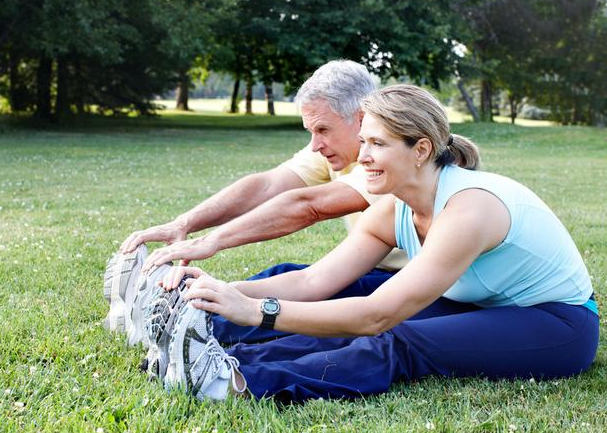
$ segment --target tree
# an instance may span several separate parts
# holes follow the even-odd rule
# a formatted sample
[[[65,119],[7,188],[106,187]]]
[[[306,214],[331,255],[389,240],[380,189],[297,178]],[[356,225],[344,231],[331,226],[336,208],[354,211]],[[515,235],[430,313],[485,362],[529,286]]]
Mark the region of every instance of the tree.
[[[36,116],[45,119],[56,118],[74,111],[82,112],[86,107],[95,104],[100,112],[116,113],[127,110],[147,113],[153,110],[152,97],[176,86],[180,71],[187,69],[194,59],[193,54],[201,51],[201,40],[196,34],[176,30],[187,15],[188,25],[203,16],[200,2],[185,0],[166,1],[160,0],[134,0],[127,2],[115,0],[10,0],[9,7],[2,12],[8,25],[2,34],[0,49],[3,57],[8,59],[9,97],[13,111],[34,110]]]
[[[479,80],[481,84],[481,120],[492,120],[492,94],[495,89],[504,89],[509,101],[511,122],[515,120],[523,100],[528,97],[537,104],[550,107],[554,119],[564,123],[592,123],[592,113],[602,109],[604,98],[593,96],[602,94],[603,84],[598,84],[605,76],[605,64],[601,60],[607,41],[605,37],[605,2],[594,0],[487,0],[455,0],[450,6],[455,13],[454,25],[459,27],[460,39],[468,50],[468,54],[458,62],[459,76]],[[465,17],[470,26],[465,26],[459,16]]]

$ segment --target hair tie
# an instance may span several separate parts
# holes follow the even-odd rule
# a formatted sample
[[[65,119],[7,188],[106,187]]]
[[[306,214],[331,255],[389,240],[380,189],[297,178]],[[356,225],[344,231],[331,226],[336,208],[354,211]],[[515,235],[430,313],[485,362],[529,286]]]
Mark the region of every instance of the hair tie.
[[[448,148],[452,146],[453,142],[453,137],[450,133],[448,141],[446,148],[447,146]]]

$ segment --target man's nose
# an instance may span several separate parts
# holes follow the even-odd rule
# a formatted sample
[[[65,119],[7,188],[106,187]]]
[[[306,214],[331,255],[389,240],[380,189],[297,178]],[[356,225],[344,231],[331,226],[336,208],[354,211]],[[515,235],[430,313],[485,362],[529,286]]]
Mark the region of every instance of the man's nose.
[[[312,151],[317,152],[323,148],[324,147],[324,143],[321,135],[319,134],[312,134],[311,145],[312,147]]]

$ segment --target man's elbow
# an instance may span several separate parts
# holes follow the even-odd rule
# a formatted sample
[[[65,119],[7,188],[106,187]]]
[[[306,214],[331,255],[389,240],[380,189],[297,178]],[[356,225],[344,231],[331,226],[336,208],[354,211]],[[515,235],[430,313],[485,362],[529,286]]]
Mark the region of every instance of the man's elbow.
[[[286,211],[290,210],[294,213],[302,226],[305,227],[313,224],[322,220],[323,218],[316,204],[313,196],[309,192],[298,189],[282,193],[280,207]]]

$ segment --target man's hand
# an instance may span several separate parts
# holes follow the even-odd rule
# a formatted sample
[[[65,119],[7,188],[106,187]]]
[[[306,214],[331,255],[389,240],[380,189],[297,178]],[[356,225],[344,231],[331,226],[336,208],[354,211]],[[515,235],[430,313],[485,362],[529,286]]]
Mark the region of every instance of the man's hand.
[[[173,221],[162,225],[154,226],[144,230],[133,232],[122,244],[119,249],[121,253],[125,254],[133,251],[141,244],[147,242],[165,242],[169,244],[184,240],[187,235],[187,231],[185,227],[175,221]]]
[[[214,243],[207,241],[206,236],[194,239],[172,243],[172,244],[155,250],[147,258],[142,268],[143,273],[155,266],[160,266],[165,263],[178,259],[182,260],[179,264],[184,265],[188,264],[192,260],[202,260],[213,256],[218,250]]]

